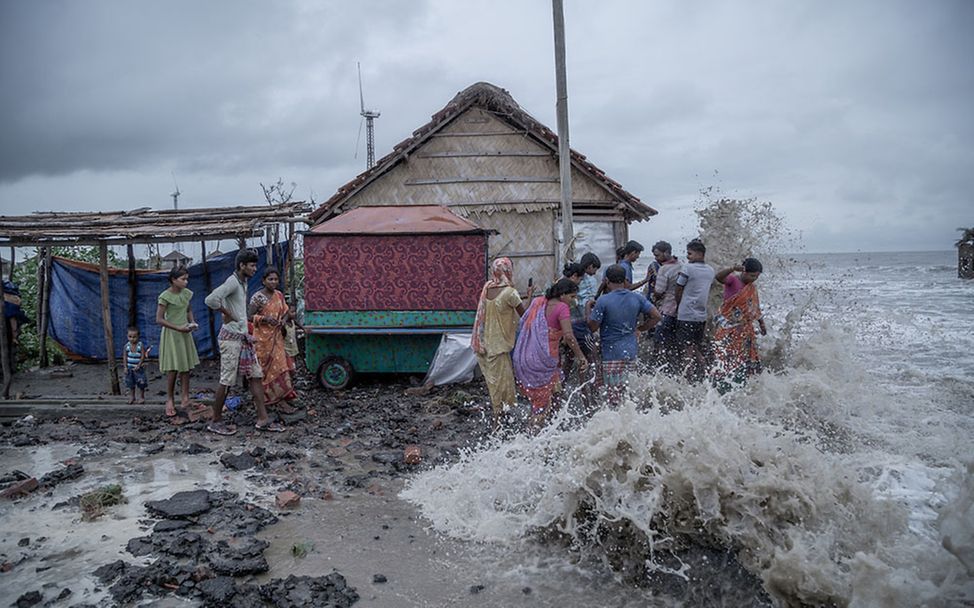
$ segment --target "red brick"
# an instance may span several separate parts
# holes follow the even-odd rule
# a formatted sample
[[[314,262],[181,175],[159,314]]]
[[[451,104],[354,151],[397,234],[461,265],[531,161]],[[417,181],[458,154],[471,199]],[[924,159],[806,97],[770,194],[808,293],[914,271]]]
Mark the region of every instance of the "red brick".
[[[301,497],[297,494],[291,491],[285,491],[277,493],[276,502],[278,508],[282,509],[295,507],[300,503]]]
[[[39,484],[36,478],[31,478],[23,481],[17,482],[0,492],[0,498],[13,499],[23,495],[26,495],[38,488]]]
[[[404,450],[404,463],[412,465],[419,464],[422,459],[420,446],[416,445],[407,445]]]

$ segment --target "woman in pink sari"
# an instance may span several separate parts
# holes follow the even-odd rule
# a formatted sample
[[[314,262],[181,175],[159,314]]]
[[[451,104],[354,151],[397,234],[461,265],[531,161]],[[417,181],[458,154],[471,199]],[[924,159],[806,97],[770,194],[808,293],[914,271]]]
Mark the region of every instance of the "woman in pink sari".
[[[263,288],[252,296],[248,308],[248,316],[253,326],[254,346],[256,355],[263,372],[263,384],[266,406],[282,402],[286,402],[282,410],[290,409],[288,402],[297,398],[292,383],[290,372],[293,367],[293,362],[286,353],[282,328],[288,317],[289,311],[283,295],[277,288],[280,281],[279,271],[271,266],[264,271],[262,280]]]
[[[766,335],[766,327],[762,315],[756,283],[764,268],[756,258],[746,258],[742,265],[724,269],[716,273],[715,279],[724,285],[724,299],[719,313],[714,318],[715,327],[714,342],[719,365],[715,372],[715,378],[722,393],[729,389],[731,384],[743,384],[748,376],[760,373],[761,369],[754,323],[758,324],[761,334]]]
[[[574,302],[579,286],[569,279],[563,278],[548,289],[544,296],[534,299],[520,321],[517,339],[513,353],[514,372],[519,386],[531,403],[531,425],[536,429],[541,427],[550,413],[552,396],[561,386],[561,367],[559,363],[559,345],[563,341],[570,347],[578,363],[580,372],[584,372],[588,364],[572,331],[570,317],[570,305]]]

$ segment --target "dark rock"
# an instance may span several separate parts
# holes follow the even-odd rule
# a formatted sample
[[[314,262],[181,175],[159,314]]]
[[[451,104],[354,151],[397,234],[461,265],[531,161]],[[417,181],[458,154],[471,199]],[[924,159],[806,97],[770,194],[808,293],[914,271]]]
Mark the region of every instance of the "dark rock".
[[[471,594],[477,594],[481,592],[481,591],[485,589],[485,586],[481,584],[475,584],[470,587],[469,590]]]
[[[41,593],[37,591],[30,591],[20,596],[13,605],[17,608],[28,608],[37,604],[43,600],[43,597]]]
[[[189,527],[191,523],[184,520],[164,520],[155,524],[153,528],[153,532],[166,532],[183,529]]]
[[[170,519],[178,519],[201,514],[211,509],[210,494],[207,490],[196,490],[176,493],[169,499],[158,501],[150,501],[146,503],[146,508],[152,513]]]
[[[77,463],[73,463],[63,468],[49,473],[43,476],[39,481],[40,485],[47,488],[51,488],[65,481],[76,479],[84,473],[84,469],[82,465]]]
[[[228,468],[237,471],[250,469],[257,465],[257,460],[250,453],[243,452],[235,455],[234,454],[228,453],[221,455],[220,460],[223,465]]]
[[[223,540],[211,545],[205,556],[214,572],[225,575],[236,576],[266,572],[270,568],[262,553],[270,544],[265,541],[251,539],[248,544],[241,546],[231,546],[227,541]]]
[[[202,581],[197,584],[197,587],[201,593],[204,600],[208,605],[223,606],[229,605],[230,601],[236,593],[237,589],[233,578],[226,576],[218,576],[218,577]]]
[[[185,453],[193,455],[199,454],[210,453],[213,451],[209,447],[202,445],[198,443],[192,443],[186,448]]]
[[[379,573],[373,575],[373,583],[376,584],[386,583],[388,579],[387,578],[384,574]]]
[[[401,458],[401,454],[398,452],[377,452],[372,455],[372,460],[382,464],[393,464],[399,462]]]
[[[21,538],[18,542],[18,546],[21,547],[25,547],[29,545],[30,543],[30,538],[28,537],[23,537],[25,538]]]
[[[94,571],[94,576],[105,585],[116,579],[120,576],[129,568],[129,564],[121,560],[117,560],[117,561],[101,566]]]
[[[64,588],[60,593],[55,599],[55,602],[63,600],[72,595],[73,591],[69,588]]]
[[[154,444],[148,445],[143,448],[143,452],[148,455],[153,455],[159,453],[164,449],[165,445],[160,443],[161,444]]]

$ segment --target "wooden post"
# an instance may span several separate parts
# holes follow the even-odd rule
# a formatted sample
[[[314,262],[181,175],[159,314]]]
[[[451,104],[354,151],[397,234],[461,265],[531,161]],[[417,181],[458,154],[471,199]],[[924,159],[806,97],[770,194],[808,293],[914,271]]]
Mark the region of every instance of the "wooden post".
[[[265,232],[266,254],[266,260],[268,266],[273,266],[274,262],[274,245],[272,241],[272,237],[273,233],[271,227],[266,227]]]
[[[214,310],[207,306],[208,327],[211,343],[211,353],[214,358],[218,355],[217,345],[217,336],[215,328]],[[207,257],[205,241],[201,241],[201,246],[202,268],[204,276],[205,286],[207,296],[212,290],[212,285],[211,278],[207,263]]]
[[[126,245],[128,261],[129,306],[129,326],[137,326],[137,281],[136,264],[134,254],[134,248],[132,243]]]
[[[102,314],[106,347],[107,362],[112,396],[121,394],[115,359],[113,333],[110,311],[110,301],[108,267],[108,247],[106,243],[100,243],[100,282]]]
[[[13,371],[11,359],[12,351],[12,345],[8,334],[10,326],[8,321],[4,312],[0,308],[0,319],[3,325],[0,329],[0,370],[3,374],[2,389],[2,397],[5,399],[10,399],[9,390],[12,380]],[[4,288],[0,280],[0,304],[4,304]]]
[[[556,105],[561,196],[562,240],[560,249],[564,252],[564,257],[555,260],[557,265],[574,259],[574,244],[572,197],[571,163],[569,135],[567,83],[565,49],[565,32],[563,0],[552,0],[556,74]],[[555,268],[557,277],[560,266]]]
[[[246,248],[247,244],[246,243],[246,238],[241,236],[237,238],[238,249],[242,250]],[[236,272],[236,269],[234,269],[234,272]]]
[[[46,247],[38,247],[36,256],[37,260],[36,265],[36,272],[35,319],[35,326],[39,332],[42,322],[42,306],[45,276],[44,273],[44,260],[46,253]],[[38,335],[39,340],[42,336]]]
[[[15,247],[11,246],[10,251],[10,261],[9,280],[13,283],[14,275],[14,269],[16,261],[16,251]]]
[[[297,305],[296,298],[295,260],[294,259],[295,252],[294,239],[295,233],[294,226],[294,222],[288,222],[288,262],[289,292],[291,304]]]
[[[48,367],[48,357],[46,337],[50,314],[50,296],[52,280],[52,266],[53,250],[49,248],[45,248],[43,276],[44,274],[44,288],[39,297],[38,307],[41,313],[40,322],[38,328],[38,334],[40,349],[40,359],[39,363],[42,368]]]

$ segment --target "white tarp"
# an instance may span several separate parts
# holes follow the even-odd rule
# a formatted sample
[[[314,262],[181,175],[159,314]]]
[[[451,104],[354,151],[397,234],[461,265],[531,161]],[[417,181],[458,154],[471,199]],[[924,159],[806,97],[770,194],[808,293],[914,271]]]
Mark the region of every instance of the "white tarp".
[[[436,354],[425,379],[423,384],[437,386],[452,383],[464,383],[472,380],[478,365],[476,356],[470,346],[471,333],[444,333]]]

